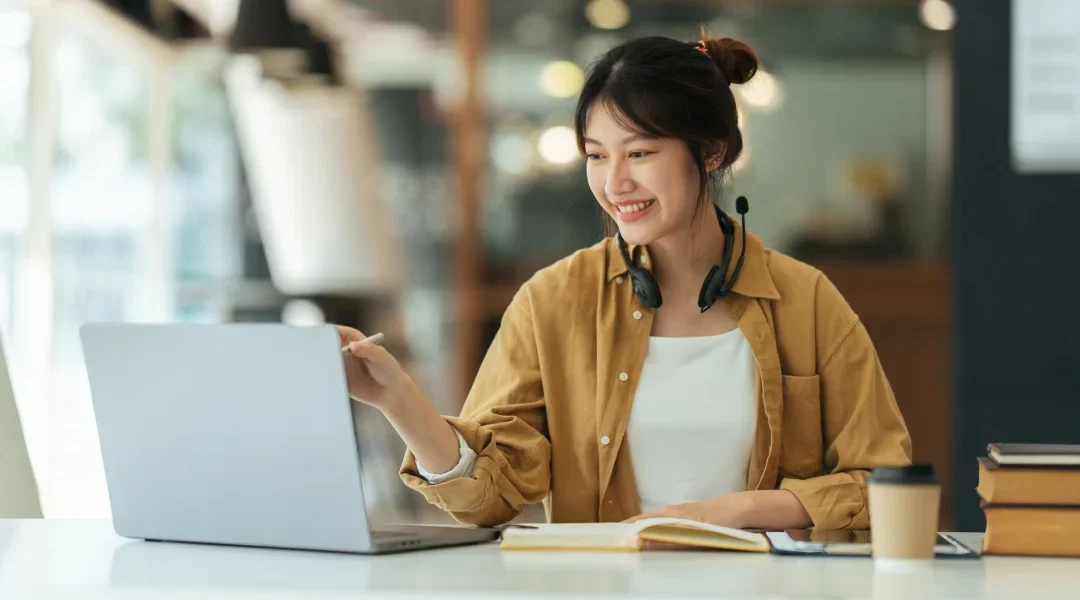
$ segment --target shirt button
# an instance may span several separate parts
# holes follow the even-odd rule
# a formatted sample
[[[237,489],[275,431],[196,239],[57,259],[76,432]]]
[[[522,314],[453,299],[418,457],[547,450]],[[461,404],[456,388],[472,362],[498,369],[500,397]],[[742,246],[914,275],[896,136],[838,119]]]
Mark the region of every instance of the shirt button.
[[[600,440],[601,444],[607,446],[610,442],[610,441],[609,437],[605,435],[600,438]]]
[[[634,311],[633,314],[633,318],[639,321],[642,317],[642,313],[639,311]]]
[[[646,264],[647,262],[647,258],[644,254],[640,256],[640,261],[642,264]]]
[[[620,284],[624,283],[624,278],[623,276],[620,276],[616,277],[616,281],[619,285]]]
[[[628,374],[625,372],[621,372],[619,375],[619,379],[624,382],[628,380],[629,378]]]

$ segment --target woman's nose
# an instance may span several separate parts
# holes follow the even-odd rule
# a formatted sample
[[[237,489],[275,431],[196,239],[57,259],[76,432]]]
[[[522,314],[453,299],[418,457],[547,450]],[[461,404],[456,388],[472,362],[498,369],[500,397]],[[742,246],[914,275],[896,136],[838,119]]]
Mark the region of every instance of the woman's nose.
[[[634,183],[628,172],[624,164],[613,164],[607,173],[607,177],[605,183],[605,194],[609,196],[616,196],[631,193],[634,189]]]

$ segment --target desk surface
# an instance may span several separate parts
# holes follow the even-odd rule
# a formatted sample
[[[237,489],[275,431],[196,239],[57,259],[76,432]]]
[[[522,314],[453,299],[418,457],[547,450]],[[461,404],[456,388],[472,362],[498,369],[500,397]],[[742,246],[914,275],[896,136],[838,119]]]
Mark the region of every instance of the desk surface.
[[[108,521],[0,521],[0,598],[353,598],[361,595],[365,598],[592,598],[612,595],[637,598],[1075,598],[1080,560],[992,557],[977,560],[940,560],[919,574],[878,573],[869,558],[811,558],[719,552],[582,553],[500,552],[495,544],[372,557],[310,552],[131,541],[116,536]]]

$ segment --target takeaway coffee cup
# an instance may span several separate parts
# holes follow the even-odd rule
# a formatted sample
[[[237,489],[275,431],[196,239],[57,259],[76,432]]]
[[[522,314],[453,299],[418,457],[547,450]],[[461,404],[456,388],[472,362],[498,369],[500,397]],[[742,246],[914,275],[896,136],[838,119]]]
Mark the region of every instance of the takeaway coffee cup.
[[[923,561],[933,559],[937,530],[941,491],[939,479],[933,464],[874,468],[868,481],[870,508],[872,553],[874,558],[894,562]]]

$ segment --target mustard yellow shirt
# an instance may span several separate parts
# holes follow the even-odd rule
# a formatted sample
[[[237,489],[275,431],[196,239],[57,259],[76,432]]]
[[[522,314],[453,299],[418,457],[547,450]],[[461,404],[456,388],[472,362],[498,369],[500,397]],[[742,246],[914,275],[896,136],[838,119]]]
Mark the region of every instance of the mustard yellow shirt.
[[[638,377],[643,365],[654,313],[636,299],[613,237],[606,239],[536,273],[516,294],[485,357],[459,417],[446,417],[478,455],[472,475],[433,485],[418,475],[414,456],[408,452],[400,472],[404,482],[462,523],[490,526],[506,523],[521,513],[526,504],[543,502],[550,522],[616,522],[641,513],[626,432]],[[812,267],[764,247],[759,238],[748,233],[744,266],[731,294],[722,300],[752,348],[756,367],[757,415],[746,489],[786,489],[796,495],[818,528],[869,528],[866,479],[873,466],[911,464],[910,436],[870,338],[856,314],[824,275]],[[733,254],[738,257],[743,240],[737,226]],[[638,249],[650,265],[647,247]]]

